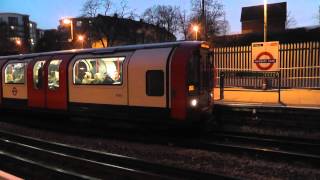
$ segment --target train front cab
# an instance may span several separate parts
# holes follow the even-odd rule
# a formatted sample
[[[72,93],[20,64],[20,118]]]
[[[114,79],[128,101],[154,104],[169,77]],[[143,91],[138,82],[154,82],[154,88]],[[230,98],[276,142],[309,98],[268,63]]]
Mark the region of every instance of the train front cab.
[[[180,121],[187,120],[187,122],[198,122],[210,119],[212,111],[211,113],[212,100],[211,96],[213,84],[213,71],[212,58],[211,53],[207,44],[201,43],[203,44],[191,45],[184,45],[178,48],[175,52],[172,62],[171,72],[172,100],[171,117]]]

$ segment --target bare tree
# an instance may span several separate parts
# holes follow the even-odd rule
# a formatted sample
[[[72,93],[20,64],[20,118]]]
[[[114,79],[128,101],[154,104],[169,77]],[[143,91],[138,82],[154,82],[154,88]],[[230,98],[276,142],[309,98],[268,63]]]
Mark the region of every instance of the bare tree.
[[[202,35],[202,37],[208,37],[213,35],[222,34],[227,31],[228,23],[228,22],[225,18],[225,14],[224,7],[220,0],[206,0],[204,1],[205,13],[204,17],[205,15],[206,28],[208,28],[204,31],[208,33],[206,35]],[[197,0],[191,0],[192,9],[192,13],[191,18],[193,23],[198,23],[199,25],[201,21],[202,23],[202,8],[201,1]]]
[[[158,5],[150,8],[146,9],[142,16],[145,22],[160,26],[161,27],[165,28],[168,31],[172,33],[176,33],[177,32],[179,27],[178,25],[179,19],[179,15],[180,11],[178,7],[174,6],[166,5]]]
[[[190,23],[189,18],[187,14],[186,10],[181,11],[183,12],[179,12],[178,21],[179,29],[181,34],[183,34],[184,40],[187,40],[188,39],[189,29]]]
[[[88,17],[96,17],[101,4],[100,0],[86,0],[82,8],[82,10],[83,16]]]
[[[221,30],[220,34],[225,36],[226,35],[227,35],[230,30],[230,26],[228,21],[226,20],[226,16],[224,13],[224,17],[222,21],[220,21],[220,26],[222,27]]]
[[[107,16],[112,7],[113,3],[111,0],[101,0],[101,4],[103,7],[104,15]]]
[[[285,25],[285,27],[286,29],[291,28],[295,26],[296,26],[297,23],[295,18],[293,16],[290,10],[287,14]]]
[[[119,17],[122,18],[134,19],[139,16],[135,13],[136,11],[136,9],[131,9],[128,5],[128,0],[121,0],[119,4],[117,9],[113,12]]]

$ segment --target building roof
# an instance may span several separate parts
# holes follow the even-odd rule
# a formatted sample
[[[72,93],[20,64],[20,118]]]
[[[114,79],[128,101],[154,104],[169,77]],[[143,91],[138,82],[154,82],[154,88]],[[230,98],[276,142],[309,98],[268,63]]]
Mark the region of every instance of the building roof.
[[[17,13],[5,12],[0,12],[0,16],[6,15],[10,15],[21,16],[28,16],[29,18],[29,15]]]
[[[241,22],[245,21],[256,20],[263,20],[264,18],[264,5],[260,5],[256,6],[244,7],[242,9],[241,18]],[[287,16],[287,3],[285,2],[280,2],[282,3],[269,4],[267,5],[268,15],[268,19],[281,19],[285,21]]]

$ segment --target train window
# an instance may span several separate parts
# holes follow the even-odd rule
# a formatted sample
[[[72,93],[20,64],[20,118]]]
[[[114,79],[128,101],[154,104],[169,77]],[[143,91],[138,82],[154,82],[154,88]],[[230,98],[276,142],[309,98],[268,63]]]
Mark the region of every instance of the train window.
[[[122,84],[123,74],[122,66],[125,59],[125,57],[105,57],[101,58],[94,58],[80,59],[75,62],[73,69],[73,80],[74,84],[79,85],[118,85]]]
[[[25,82],[25,63],[11,63],[7,65],[5,69],[5,83],[8,84],[24,84]]]
[[[195,51],[193,54],[193,56],[189,59],[188,64],[188,82],[189,92],[191,93],[195,93],[199,90],[200,82],[200,70],[199,72],[200,64],[200,55],[199,51]]]
[[[37,89],[41,89],[43,85],[43,80],[44,76],[43,71],[45,61],[37,61],[34,66],[33,71],[33,80],[34,88]]]
[[[59,71],[60,65],[62,61],[63,60],[54,60],[50,61],[50,63],[48,67],[48,89],[50,90],[54,90],[58,89],[60,85],[59,80],[59,75],[60,75]]]
[[[150,70],[146,72],[146,94],[149,96],[163,96],[164,94],[164,72],[161,70]]]

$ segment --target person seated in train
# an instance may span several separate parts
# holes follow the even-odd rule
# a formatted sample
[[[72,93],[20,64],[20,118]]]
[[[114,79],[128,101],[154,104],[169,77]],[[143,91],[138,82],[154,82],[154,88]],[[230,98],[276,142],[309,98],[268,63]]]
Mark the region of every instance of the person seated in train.
[[[114,82],[114,80],[107,74],[105,74],[105,77],[103,81],[103,84],[113,84]]]
[[[83,84],[91,84],[94,79],[92,79],[92,74],[90,72],[86,72],[83,78],[82,83]]]
[[[57,87],[58,87],[59,81],[59,77],[56,76],[56,72],[55,71],[51,71],[48,78],[48,83],[49,89],[53,89]]]
[[[14,80],[13,82],[16,83],[24,83],[24,74],[21,74],[17,75],[17,76]]]
[[[14,82],[14,78],[12,74],[6,74],[6,82],[9,83],[13,83]]]
[[[43,62],[42,64],[41,62],[40,67],[37,72],[38,73],[38,77],[36,82],[36,86],[39,90],[42,86],[43,84]]]
[[[12,68],[7,68],[6,71],[6,83],[13,83],[14,79],[13,72]]]
[[[113,79],[116,84],[118,84],[122,82],[122,77],[121,73],[116,71],[114,75],[114,78]]]
[[[94,78],[95,79],[91,82],[94,84],[101,84],[103,81],[103,75],[100,73],[95,73]]]

